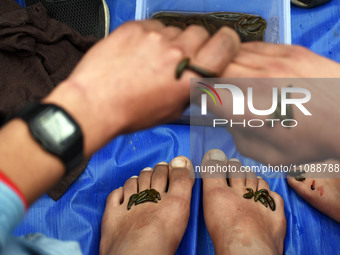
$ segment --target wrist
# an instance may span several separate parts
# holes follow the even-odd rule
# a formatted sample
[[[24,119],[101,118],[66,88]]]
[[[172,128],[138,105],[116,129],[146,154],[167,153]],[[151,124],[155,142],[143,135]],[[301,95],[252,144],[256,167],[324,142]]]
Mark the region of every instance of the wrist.
[[[1,165],[0,167],[4,175],[8,177],[22,193],[26,199],[29,205],[58,182],[65,172],[64,165],[58,158],[44,150],[32,137],[30,133],[29,128],[25,122],[19,119],[14,119],[7,124],[1,129],[0,136],[0,159]]]
[[[78,124],[81,128],[83,134],[84,144],[84,153],[85,157],[89,157],[114,137],[120,134],[121,126],[119,123],[120,118],[117,117],[115,123],[110,123],[107,114],[105,114],[105,109],[100,109],[98,99],[94,98],[86,89],[76,83],[67,80],[62,83],[49,95],[43,100],[43,103],[53,103],[63,108]]]

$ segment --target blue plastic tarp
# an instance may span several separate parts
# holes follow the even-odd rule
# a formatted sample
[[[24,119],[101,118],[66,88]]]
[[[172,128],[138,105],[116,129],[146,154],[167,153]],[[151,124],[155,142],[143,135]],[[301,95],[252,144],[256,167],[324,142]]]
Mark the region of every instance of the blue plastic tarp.
[[[15,235],[22,235],[39,232],[47,236],[64,240],[75,240],[79,242],[85,255],[91,255],[98,254],[99,248],[101,220],[104,211],[106,198],[111,191],[123,185],[126,179],[139,173],[144,167],[153,166],[160,161],[170,161],[173,157],[181,155],[190,156],[190,126],[164,125],[144,131],[119,137],[113,141],[93,156],[86,170],[59,201],[55,202],[46,195],[36,202],[30,209],[24,221],[15,231]],[[285,179],[268,179],[271,189],[279,193],[284,198],[287,223],[287,233],[285,241],[285,254],[340,254],[340,225],[317,211],[301,199],[293,190],[288,187]],[[340,26],[339,22],[340,12],[340,0],[332,0],[329,4],[313,9],[307,10],[292,7],[292,43],[303,45],[324,56],[340,62]],[[187,230],[176,254],[214,254],[212,243],[204,223],[201,196],[201,180],[197,179],[193,192],[190,221]],[[115,28],[124,22],[135,19],[135,0],[108,0],[111,17],[111,29]],[[219,148],[224,150],[228,157],[238,157],[245,165],[256,164],[252,160],[242,157],[236,150],[231,136],[226,138],[227,142],[213,141],[195,145],[200,148],[192,160],[197,164],[206,151],[212,148]],[[202,127],[202,133],[209,137],[211,129]],[[24,0],[17,0],[23,5]]]

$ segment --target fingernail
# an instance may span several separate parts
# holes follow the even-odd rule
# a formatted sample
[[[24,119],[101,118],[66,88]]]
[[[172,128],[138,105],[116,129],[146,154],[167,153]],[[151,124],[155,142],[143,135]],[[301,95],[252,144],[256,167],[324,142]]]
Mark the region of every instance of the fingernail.
[[[215,150],[210,151],[209,156],[211,160],[222,161],[220,162],[227,160],[227,158],[224,152],[220,150],[215,149]]]
[[[154,170],[150,167],[147,167],[143,169],[142,172],[145,171],[150,171]]]
[[[186,167],[187,163],[186,160],[185,160],[181,158],[178,157],[174,159],[171,162],[171,166],[174,168],[182,168]]]
[[[166,162],[160,162],[156,164],[159,165],[166,165],[167,167],[168,163]]]
[[[232,162],[241,163],[238,159],[234,158],[230,159],[229,158],[229,162]]]
[[[129,177],[132,178],[138,178],[138,176],[131,176],[133,177]]]
[[[260,176],[257,176],[258,179],[262,180],[264,179]]]

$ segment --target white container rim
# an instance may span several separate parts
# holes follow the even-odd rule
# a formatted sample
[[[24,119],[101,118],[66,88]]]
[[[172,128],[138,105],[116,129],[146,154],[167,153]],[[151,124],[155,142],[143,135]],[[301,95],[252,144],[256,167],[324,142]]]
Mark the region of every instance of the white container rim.
[[[286,44],[290,44],[292,43],[291,34],[291,7],[290,0],[283,0],[283,14],[285,18],[286,16],[286,24],[284,27],[284,32],[285,38],[283,39],[283,43]],[[143,19],[142,14],[145,13],[146,9],[146,1],[142,0],[136,0],[136,7],[135,16],[135,20],[141,20]]]

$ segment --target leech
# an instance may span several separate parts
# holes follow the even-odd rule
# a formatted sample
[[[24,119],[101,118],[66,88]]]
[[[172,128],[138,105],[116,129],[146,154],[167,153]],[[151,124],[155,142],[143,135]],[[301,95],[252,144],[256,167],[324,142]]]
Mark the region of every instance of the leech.
[[[151,202],[158,203],[158,200],[161,200],[161,197],[159,192],[154,189],[148,189],[132,195],[131,196],[128,203],[127,209],[130,210],[132,206],[132,205],[136,205],[147,202]]]
[[[273,212],[274,211],[276,210],[276,206],[275,202],[272,197],[268,194],[267,193],[263,193],[265,198],[266,198],[267,202],[268,202],[269,206]]]
[[[135,205],[141,204],[147,202],[151,202],[158,203],[158,200],[153,198],[142,198],[144,199],[137,200],[135,203]]]
[[[289,172],[288,175],[294,177],[296,181],[302,182],[302,180],[303,182],[306,178],[302,175],[307,173],[305,171],[301,171],[297,172],[293,171],[294,172]]]
[[[127,206],[127,210],[130,210],[132,206],[135,202],[138,196],[138,194],[133,194],[130,198]]]
[[[268,205],[268,204],[265,198],[263,196],[262,197],[261,196],[259,200],[267,209]]]
[[[302,182],[306,180],[306,178],[302,176],[298,176],[294,178],[296,179],[294,180],[296,180],[300,182]]]
[[[154,189],[150,189],[149,191],[148,189],[148,193],[155,198],[158,198],[156,199],[161,200],[161,197],[159,192]]]
[[[315,180],[313,180],[311,187],[312,190],[315,190]]]
[[[269,204],[270,209],[273,211],[277,210],[276,209],[276,205],[274,199],[269,195],[269,191],[265,189],[262,189],[254,193],[252,188],[246,188],[246,189],[248,192],[242,196],[246,199],[251,199],[253,196],[255,202],[259,201],[266,207],[268,207]]]
[[[190,59],[188,58],[184,58],[178,65],[176,71],[176,79],[178,80],[182,76],[183,72],[187,69],[192,71],[196,73],[204,78],[214,78],[218,76],[214,73],[197,66],[190,65]]]
[[[254,201],[257,202],[260,198],[262,195],[263,197],[263,193],[259,191],[257,191],[255,192]]]
[[[253,189],[251,188],[247,188],[245,189],[249,192],[245,194],[242,196],[246,199],[251,199],[254,195]]]
[[[221,27],[227,26],[235,30],[239,35],[242,42],[251,41],[264,41],[265,31],[267,26],[267,22],[261,17],[256,15],[252,15],[243,13],[227,12],[218,12],[202,14],[182,14],[170,12],[159,12],[151,16],[152,19],[157,19],[161,21],[164,25],[169,26],[174,26],[178,27],[183,30],[192,25],[198,25],[204,27],[208,31],[211,36],[215,34]]]
[[[195,66],[191,65],[188,65],[187,68],[188,69],[198,74],[204,78],[216,78],[217,76],[216,74],[209,71],[205,70],[200,67]]]
[[[185,70],[188,66],[190,63],[190,59],[188,58],[186,58],[182,60],[178,65],[176,71],[176,78],[177,80],[180,79],[180,78]]]

